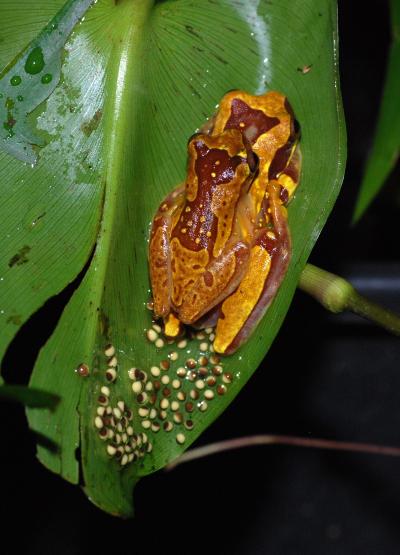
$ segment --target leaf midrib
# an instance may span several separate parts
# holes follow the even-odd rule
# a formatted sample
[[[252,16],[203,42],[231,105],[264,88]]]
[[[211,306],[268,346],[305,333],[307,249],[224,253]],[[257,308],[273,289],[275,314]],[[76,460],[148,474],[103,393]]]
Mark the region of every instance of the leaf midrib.
[[[123,158],[124,150],[122,146],[132,133],[136,123],[136,115],[139,103],[132,106],[132,92],[140,83],[142,76],[141,54],[144,48],[144,42],[143,37],[145,25],[151,11],[153,0],[128,0],[115,8],[121,10],[120,19],[122,23],[113,39],[114,45],[107,74],[107,81],[111,81],[111,86],[105,85],[105,90],[113,92],[104,100],[104,127],[103,158],[106,162],[104,168],[104,202],[95,252],[91,266],[93,279],[92,287],[94,306],[101,307],[112,242],[113,230],[115,224],[118,205],[118,194],[121,183],[124,183],[123,173],[124,163]],[[89,325],[92,333],[89,341],[90,345],[94,345],[97,326]],[[97,312],[93,310],[92,315],[93,320],[98,317]],[[112,62],[119,60],[118,66]],[[134,16],[135,26],[131,23]]]

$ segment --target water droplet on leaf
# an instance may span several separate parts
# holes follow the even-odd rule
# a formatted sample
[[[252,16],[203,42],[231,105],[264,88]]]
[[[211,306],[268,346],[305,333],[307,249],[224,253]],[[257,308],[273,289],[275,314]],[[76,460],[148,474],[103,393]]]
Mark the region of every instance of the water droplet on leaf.
[[[18,86],[20,84],[22,80],[20,76],[16,75],[10,79],[11,86]]]
[[[44,66],[44,60],[43,53],[41,47],[36,47],[29,54],[25,64],[25,71],[30,74],[34,75],[39,73],[43,70]]]
[[[46,74],[42,76],[41,81],[43,84],[47,84],[51,82],[53,77],[52,76],[51,74]]]

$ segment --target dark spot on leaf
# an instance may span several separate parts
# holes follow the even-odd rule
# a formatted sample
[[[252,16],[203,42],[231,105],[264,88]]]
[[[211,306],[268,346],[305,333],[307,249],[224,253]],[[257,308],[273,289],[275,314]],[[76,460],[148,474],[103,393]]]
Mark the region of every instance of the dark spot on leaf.
[[[101,334],[105,336],[106,337],[108,337],[109,331],[109,318],[101,308],[100,309],[99,320],[101,332]]]
[[[201,96],[197,89],[192,85],[189,86],[193,93],[193,94],[199,98],[201,98]]]
[[[101,110],[97,110],[93,116],[89,121],[82,123],[81,128],[82,131],[88,138],[94,130],[96,130],[100,122],[102,116],[102,112]]]
[[[14,315],[10,315],[8,319],[7,318],[7,323],[11,323],[17,326],[19,326],[22,324],[22,320],[20,315],[16,314]]]
[[[18,265],[19,266],[28,262],[27,254],[30,252],[31,249],[32,248],[26,245],[19,250],[19,252],[14,255],[9,261],[8,265],[10,268],[16,265]]]
[[[312,68],[312,64],[308,65],[306,65],[302,67],[298,67],[297,70],[299,72],[303,74],[304,75],[310,72]]]
[[[40,214],[31,222],[30,227],[33,228],[46,214],[46,212],[42,212],[44,213]]]
[[[214,53],[213,55],[215,59],[225,65],[229,64],[228,63],[227,61],[216,54]]]
[[[186,30],[191,34],[196,37],[200,38],[200,35],[194,30],[192,26],[187,24],[188,25],[185,25]]]

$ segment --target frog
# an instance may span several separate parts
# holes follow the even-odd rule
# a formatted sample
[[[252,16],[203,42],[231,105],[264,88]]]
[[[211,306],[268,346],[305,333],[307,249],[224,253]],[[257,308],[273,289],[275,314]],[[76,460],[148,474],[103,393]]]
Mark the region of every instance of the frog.
[[[257,96],[243,91],[233,90],[224,95],[214,116],[188,142],[188,162],[186,179],[163,199],[152,221],[149,244],[149,261],[154,317],[163,321],[165,335],[170,338],[179,337],[185,325],[199,329],[215,327],[213,350],[222,355],[231,355],[249,338],[275,297],[287,271],[291,255],[291,240],[286,206],[293,196],[298,185],[301,168],[301,155],[299,145],[299,128],[292,109],[285,95],[274,90]]]

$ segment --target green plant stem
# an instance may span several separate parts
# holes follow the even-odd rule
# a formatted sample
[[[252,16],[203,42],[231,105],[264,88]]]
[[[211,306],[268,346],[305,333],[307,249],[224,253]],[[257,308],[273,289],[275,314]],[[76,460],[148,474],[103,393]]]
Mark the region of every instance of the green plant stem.
[[[334,313],[338,313],[348,310],[362,317],[372,321],[396,335],[400,335],[400,317],[391,311],[382,307],[359,294],[351,284],[341,277],[321,269],[308,263],[301,275],[298,287],[312,296],[327,309]]]
[[[400,457],[400,448],[366,443],[347,442],[314,438],[306,438],[281,435],[255,435],[241,438],[237,438],[218,442],[194,449],[188,451],[167,466],[165,470],[172,470],[178,465],[208,456],[236,449],[255,446],[266,445],[282,445],[343,451],[364,453]]]

